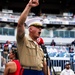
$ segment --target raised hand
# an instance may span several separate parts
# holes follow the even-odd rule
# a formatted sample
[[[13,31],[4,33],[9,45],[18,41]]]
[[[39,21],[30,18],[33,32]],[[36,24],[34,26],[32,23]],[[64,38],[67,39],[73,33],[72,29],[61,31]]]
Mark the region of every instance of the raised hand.
[[[28,4],[32,7],[35,7],[39,5],[39,1],[37,0],[30,0]]]

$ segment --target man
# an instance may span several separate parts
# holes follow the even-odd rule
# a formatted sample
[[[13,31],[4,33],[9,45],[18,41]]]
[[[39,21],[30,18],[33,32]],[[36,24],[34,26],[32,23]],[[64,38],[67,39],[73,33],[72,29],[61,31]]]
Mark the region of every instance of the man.
[[[19,75],[21,67],[20,63],[18,59],[18,55],[17,50],[13,50],[13,48],[9,53],[9,57],[10,61],[6,63],[4,71],[4,75]],[[20,75],[21,75],[21,74],[20,73]]]
[[[65,69],[59,74],[62,75],[74,75],[74,73],[72,69],[70,69],[70,62],[66,62],[65,65]]]
[[[75,46],[75,40],[73,41],[72,41],[71,45]]]
[[[26,6],[20,17],[18,21],[17,30],[17,45],[18,49],[19,59],[21,64],[24,69],[24,71],[23,75],[44,75],[42,74],[46,75],[50,75],[49,72],[49,68],[47,67],[46,60],[45,60],[43,51],[39,45],[37,43],[37,37],[38,39],[41,33],[42,27],[43,29],[42,22],[38,20],[40,19],[38,18],[34,18],[29,21],[28,22],[27,24],[29,28],[29,35],[26,36],[25,34],[25,30],[23,29],[25,29],[24,22],[25,22],[31,8],[34,7],[38,6],[39,4],[38,0],[30,0],[28,4]]]
[[[52,46],[56,46],[56,44],[54,40],[53,39],[50,45]]]

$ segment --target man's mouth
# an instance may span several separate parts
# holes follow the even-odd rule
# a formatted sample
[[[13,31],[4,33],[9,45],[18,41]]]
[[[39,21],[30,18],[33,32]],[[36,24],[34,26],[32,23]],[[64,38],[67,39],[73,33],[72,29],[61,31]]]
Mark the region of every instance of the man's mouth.
[[[41,34],[41,32],[37,32],[40,34]]]

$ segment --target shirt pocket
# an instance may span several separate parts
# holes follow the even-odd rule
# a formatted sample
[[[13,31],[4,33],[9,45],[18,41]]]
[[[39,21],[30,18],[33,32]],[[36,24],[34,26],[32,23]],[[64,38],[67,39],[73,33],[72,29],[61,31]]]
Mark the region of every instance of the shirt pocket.
[[[32,45],[29,45],[29,44],[25,46],[27,47],[26,54],[32,56],[36,56],[37,54],[36,46]]]

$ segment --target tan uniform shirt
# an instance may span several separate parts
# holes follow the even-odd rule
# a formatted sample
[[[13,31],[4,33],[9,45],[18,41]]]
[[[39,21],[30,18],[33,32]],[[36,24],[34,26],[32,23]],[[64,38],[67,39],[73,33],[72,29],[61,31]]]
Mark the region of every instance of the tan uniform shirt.
[[[19,58],[20,62],[23,67],[31,67],[36,70],[42,70],[43,65],[44,55],[43,50],[40,48],[42,47],[40,47],[31,39],[29,35],[27,35],[27,36],[23,34],[21,37],[18,37],[17,35],[17,42],[18,48]]]

